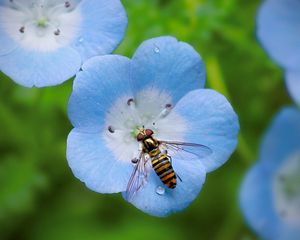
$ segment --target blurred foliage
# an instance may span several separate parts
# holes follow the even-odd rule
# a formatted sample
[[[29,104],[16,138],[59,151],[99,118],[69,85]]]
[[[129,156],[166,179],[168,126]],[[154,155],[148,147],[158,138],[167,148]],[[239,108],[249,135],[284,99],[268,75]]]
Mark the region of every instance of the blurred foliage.
[[[285,88],[281,71],[268,57],[261,48],[255,37],[255,17],[260,1],[222,0],[123,0],[129,19],[128,31],[124,40],[115,53],[130,57],[141,42],[149,38],[164,35],[172,35],[194,46],[204,59],[207,67],[208,86],[221,92],[229,98],[240,119],[241,131],[238,149],[227,164],[218,170],[209,174],[201,194],[191,206],[183,212],[161,219],[146,215],[127,203],[118,195],[101,195],[90,191],[73,176],[67,164],[65,154],[67,134],[71,129],[66,112],[68,99],[72,88],[72,80],[58,87],[39,89],[26,89],[15,84],[5,76],[0,74],[0,185],[0,239],[28,239],[47,240],[84,239],[88,240],[109,239],[172,239],[176,240],[193,238],[204,239],[256,239],[245,224],[238,205],[238,196],[239,186],[244,174],[256,158],[261,137],[272,116],[284,105],[290,103]]]

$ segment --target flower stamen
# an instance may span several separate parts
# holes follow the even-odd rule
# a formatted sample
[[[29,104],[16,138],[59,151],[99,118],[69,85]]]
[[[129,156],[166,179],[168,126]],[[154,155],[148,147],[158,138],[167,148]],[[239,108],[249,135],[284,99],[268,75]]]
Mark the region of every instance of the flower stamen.
[[[68,1],[65,2],[65,7],[68,8],[71,6],[70,2]]]
[[[172,108],[172,104],[168,103],[170,104],[166,104],[164,109],[161,111],[156,120],[160,118],[164,118],[171,112]]]
[[[279,215],[283,217],[287,221],[293,224],[299,224],[299,215],[300,211],[299,207],[300,191],[299,185],[300,181],[299,173],[300,167],[300,153],[295,153],[288,157],[282,166],[278,171],[278,175],[274,178],[275,182],[274,187],[275,205]]]
[[[19,32],[23,34],[25,31],[25,26],[22,26],[19,30]]]
[[[134,158],[130,161],[134,164],[137,164],[138,162],[138,158]]]
[[[111,126],[108,126],[108,131],[111,133],[115,133],[115,129]]]
[[[128,99],[127,104],[128,106],[132,106],[130,105],[135,104],[135,102],[133,98],[129,98],[131,99]]]
[[[81,13],[78,9],[77,6],[81,0],[74,2],[65,0],[65,1],[33,0],[6,0],[7,3],[3,6],[3,15],[1,12],[0,21],[2,23],[8,24],[5,28],[10,37],[22,46],[23,48],[45,52],[55,50],[70,43],[71,41],[75,40],[79,24],[81,20]],[[11,23],[5,19],[13,19],[15,20]]]
[[[59,34],[60,36],[61,31],[60,33],[60,29],[58,29],[54,31],[54,35],[58,36]]]
[[[151,88],[143,90],[134,95],[126,95],[118,98],[112,106],[107,110],[107,114],[105,120],[104,138],[108,146],[114,153],[116,157],[122,161],[129,162],[134,165],[136,161],[131,159],[136,157],[142,150],[142,145],[137,141],[137,137],[140,132],[146,129],[150,129],[154,131],[156,137],[163,139],[175,139],[179,141],[183,140],[183,135],[186,131],[186,124],[183,118],[176,113],[168,116],[166,120],[160,118],[167,116],[172,109],[172,98],[166,93],[162,93],[160,90]],[[173,131],[174,127],[175,127],[177,131]]]
[[[165,105],[165,108],[172,108],[172,104],[169,103]]]

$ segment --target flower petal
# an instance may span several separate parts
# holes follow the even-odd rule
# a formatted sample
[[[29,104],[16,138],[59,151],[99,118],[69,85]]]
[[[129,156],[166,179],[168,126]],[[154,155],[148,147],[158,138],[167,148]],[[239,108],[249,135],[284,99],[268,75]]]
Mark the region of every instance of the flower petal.
[[[178,100],[188,92],[195,89],[204,87],[205,81],[205,69],[204,64],[199,54],[189,45],[182,42],[178,42],[174,37],[160,37],[145,41],[137,50],[133,57],[132,72],[132,81],[134,86],[135,92],[145,88],[154,88],[161,89],[161,91],[170,93],[175,104]]]
[[[15,2],[21,3],[24,6],[29,6],[35,3],[37,1],[35,0],[16,0],[12,1],[8,0],[0,0],[0,6],[12,6],[16,3]]]
[[[237,143],[237,135],[239,131],[239,124],[237,116],[229,103],[225,97],[213,90],[205,89],[198,89],[200,90],[195,90],[189,93],[178,102],[173,111],[181,115],[186,121],[188,128],[185,132],[185,142],[202,144],[208,147],[212,150],[212,154],[211,154],[199,159],[205,167],[207,172],[212,171],[226,162],[236,147]]]
[[[69,103],[68,112],[69,117],[74,127],[83,132],[91,132],[95,133],[103,130],[106,112],[110,109],[111,105],[115,103],[116,99],[127,94],[132,96],[129,82],[130,60],[125,57],[114,55],[106,55],[108,56],[95,57],[85,62],[82,68],[82,71],[78,73],[74,81],[73,90]]]
[[[94,191],[101,193],[114,193],[126,190],[128,181],[133,168],[130,164],[115,160],[110,150],[106,149],[105,143],[101,134],[94,134],[80,133],[74,128],[69,135],[67,145],[67,160],[75,176],[87,185],[87,187]]]
[[[169,189],[164,185],[156,174],[152,169],[149,172],[148,180],[144,187],[139,190],[130,201],[134,206],[148,214],[155,216],[163,217],[182,210],[188,206],[198,195],[200,191],[205,180],[205,169],[200,161],[188,160],[184,161],[175,157],[176,158],[172,158],[172,162],[174,170],[179,176],[182,180],[182,183],[177,177],[177,185],[175,189]],[[157,193],[158,187],[160,188],[163,187],[165,192],[166,193],[160,194]],[[123,196],[126,200],[126,195],[124,192]]]
[[[29,87],[35,86],[40,87],[51,86],[59,84],[67,80],[75,75],[80,68],[81,64],[81,59],[78,53],[70,48],[61,48],[54,52],[43,52],[29,51],[19,48],[8,54],[4,56],[0,56],[0,67],[1,71],[10,77],[16,82],[24,86]]]
[[[288,71],[286,74],[286,81],[287,87],[291,96],[296,102],[300,107],[300,70],[298,71]]]
[[[275,117],[262,142],[260,159],[248,173],[242,185],[240,195],[241,208],[250,226],[264,239],[297,239],[300,233],[298,224],[297,226],[288,221],[288,219],[281,215],[280,209],[277,205],[278,196],[275,190],[276,178],[278,178],[279,171],[282,167],[285,161],[290,161],[292,157],[300,151],[300,144],[299,140],[300,134],[300,111],[296,108],[289,107],[284,109]],[[282,214],[286,214],[284,209]]]
[[[276,169],[280,164],[293,154],[300,151],[300,114],[299,110],[296,108],[291,107],[287,108],[284,108],[274,119],[272,124],[266,134],[264,138],[262,143],[260,157],[260,161],[262,161],[266,164],[268,164],[268,167]]]
[[[249,225],[261,236],[265,239],[282,239],[278,237],[281,231],[281,223],[273,207],[272,184],[272,172],[265,170],[261,165],[255,165],[248,173],[241,187],[240,198],[240,202],[241,208]]]
[[[300,25],[300,2],[297,0],[265,0],[259,11],[257,21],[258,37],[263,46],[273,59],[284,67],[299,70],[300,54],[300,31],[299,33]]]
[[[82,17],[82,21],[80,29],[78,33],[78,37],[72,45],[75,49],[79,51],[84,61],[92,56],[108,54],[114,51],[124,37],[127,26],[127,18],[126,13],[122,4],[119,0],[82,0],[78,7],[80,10]]]
[[[3,55],[10,53],[12,51],[16,48],[17,48],[17,44],[12,38],[8,36],[7,31],[7,27],[11,27],[12,24],[8,24],[10,20],[12,22],[14,22],[7,18],[10,16],[11,10],[1,6],[2,4],[0,3],[0,46],[0,56]]]

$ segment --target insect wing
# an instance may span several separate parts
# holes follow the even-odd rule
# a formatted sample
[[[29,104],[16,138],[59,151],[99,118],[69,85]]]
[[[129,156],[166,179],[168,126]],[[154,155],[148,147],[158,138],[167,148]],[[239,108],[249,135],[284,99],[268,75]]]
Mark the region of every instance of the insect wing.
[[[147,177],[146,168],[145,164],[146,164],[145,154],[142,152],[139,156],[139,157],[129,180],[126,191],[126,195],[125,195],[127,200],[130,201],[138,191],[143,185]]]
[[[184,159],[188,158],[197,159],[206,157],[213,153],[213,152],[210,148],[206,146],[201,144],[191,143],[182,142],[170,141],[163,141],[159,140],[160,143],[163,150],[167,150],[168,155],[173,156],[178,156]]]

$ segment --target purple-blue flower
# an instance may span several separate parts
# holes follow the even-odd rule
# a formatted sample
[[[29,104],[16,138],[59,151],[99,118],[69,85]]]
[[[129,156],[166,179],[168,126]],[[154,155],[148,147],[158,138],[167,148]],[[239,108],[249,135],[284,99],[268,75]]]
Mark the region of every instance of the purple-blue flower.
[[[264,48],[268,53],[277,63],[283,67],[286,72],[286,83],[290,94],[300,105],[300,30],[300,0],[265,0],[258,12],[257,25],[257,32],[258,38]]]
[[[300,113],[298,109],[294,108],[284,108],[274,119],[262,142],[259,160],[247,174],[241,188],[240,196],[241,208],[248,223],[260,237],[264,239],[293,240],[299,239],[300,233],[300,137]]]
[[[144,42],[138,49],[132,59],[116,55],[96,57],[89,60],[82,66],[82,71],[77,74],[69,104],[69,116],[74,127],[69,135],[67,145],[67,158],[70,166],[75,176],[85,183],[88,188],[99,193],[115,193],[122,192],[125,199],[141,210],[151,215],[158,216],[165,216],[186,208],[197,196],[200,191],[205,180],[206,173],[214,170],[226,162],[236,147],[239,128],[238,118],[226,98],[213,90],[203,89],[205,81],[205,69],[203,61],[196,51],[188,44],[178,41],[172,37],[159,37]],[[144,143],[138,141],[141,131],[147,129],[147,134],[157,140],[185,142],[202,145],[188,147],[183,151],[186,146],[174,146],[169,148],[160,141],[161,145],[157,149],[161,152],[157,156],[165,156],[165,164],[172,164],[174,174],[170,167],[163,169],[165,174],[177,175],[177,186],[173,189],[166,186],[161,180],[151,163],[154,158],[143,152]],[[193,148],[201,151],[192,153]]]
[[[27,87],[42,87],[60,84],[75,75],[84,61],[93,56],[108,54],[114,50],[123,38],[127,25],[127,17],[124,8],[119,0],[33,0],[0,0],[0,70],[11,78],[16,82]]]

